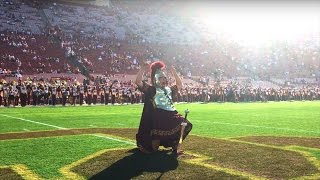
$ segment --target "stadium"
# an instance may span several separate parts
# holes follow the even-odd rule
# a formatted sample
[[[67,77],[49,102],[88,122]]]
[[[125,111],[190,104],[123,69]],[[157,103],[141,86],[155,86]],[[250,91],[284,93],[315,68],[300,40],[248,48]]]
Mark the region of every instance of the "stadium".
[[[202,179],[320,179],[320,3],[313,1],[228,1],[130,0],[0,0],[0,179]],[[144,118],[151,120],[147,136],[151,140],[141,141]],[[175,128],[169,133],[163,135],[159,128]],[[164,109],[175,114],[164,118]],[[177,135],[172,139],[156,139],[172,135]],[[158,62],[165,64],[157,69],[153,69]],[[147,149],[144,143],[149,143],[151,151]],[[170,125],[177,120],[178,126]],[[153,117],[145,116],[150,111]],[[183,151],[177,151],[183,144]]]

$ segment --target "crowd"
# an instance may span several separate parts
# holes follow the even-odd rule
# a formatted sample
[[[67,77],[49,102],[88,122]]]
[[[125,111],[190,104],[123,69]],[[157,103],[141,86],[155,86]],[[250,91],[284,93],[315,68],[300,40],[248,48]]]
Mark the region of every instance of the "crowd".
[[[220,87],[216,88],[212,87],[204,88],[185,88],[181,93],[180,99],[177,101],[188,102],[248,102],[256,102],[279,101],[294,101],[311,100],[309,101],[316,100],[320,100],[320,89],[317,87],[288,88],[254,88],[250,87],[230,86],[225,87]]]
[[[111,1],[111,8],[58,3],[28,3],[28,1],[5,0],[0,3],[1,28],[0,45],[0,75],[20,77],[24,75],[43,73],[79,73],[85,70],[92,74],[112,75],[120,73],[133,74],[137,73],[143,63],[155,61],[161,59],[169,65],[174,65],[180,74],[206,85],[187,84],[176,99],[181,102],[236,101],[299,100],[311,100],[318,99],[318,90],[313,79],[320,79],[320,57],[318,52],[319,46],[317,39],[309,37],[299,41],[287,42],[277,42],[270,46],[259,47],[264,51],[257,51],[249,47],[244,46],[225,37],[220,37],[214,34],[209,35],[202,31],[204,25],[200,23],[196,16],[182,16],[183,12],[178,12],[176,6],[182,5],[177,2],[156,2],[140,0],[134,3],[125,1]],[[312,83],[301,83],[298,88],[264,87],[257,87],[229,84],[221,86],[213,83],[241,76],[265,80],[281,85],[290,85],[286,83],[295,78],[311,79]],[[124,81],[112,87],[119,94],[133,94],[132,98],[115,98],[114,102],[133,103],[140,102],[144,99],[132,100],[135,96],[136,91],[133,84]],[[44,85],[40,85],[36,82],[23,83],[29,87],[29,104],[33,104],[32,86],[36,86],[40,93],[36,93],[35,104],[52,104],[52,99],[43,97]],[[110,83],[103,82],[98,85],[94,83],[96,94],[96,104],[102,101],[106,95],[102,87],[110,87]],[[1,86],[2,105],[9,91],[15,91],[18,98],[20,88],[4,82]],[[48,88],[58,87],[57,103],[62,104],[62,88],[51,82],[45,82]],[[35,27],[19,29],[17,25],[5,26],[15,20],[19,23]],[[67,99],[72,99],[72,83],[62,85],[69,95]],[[87,86],[92,86],[83,83],[84,91],[83,103],[89,104]],[[76,102],[80,105],[80,97]],[[196,23],[199,28],[193,28]],[[77,85],[78,92],[81,85]],[[199,80],[194,76],[200,76]],[[274,78],[283,79],[279,81]],[[5,19],[11,22],[4,22]],[[43,24],[47,24],[46,28]]]
[[[103,84],[88,84],[87,80],[82,83],[75,81],[74,82],[68,81],[55,81],[49,82],[41,80],[36,82],[30,80],[25,81],[21,81],[8,83],[4,82],[0,82],[0,106],[2,105],[6,107],[15,106],[22,106],[31,105],[35,106],[44,105],[61,105],[65,106],[67,104],[74,105],[78,104],[81,105],[85,104],[89,105],[104,104],[106,105],[111,104],[137,103],[141,102],[141,93],[136,88],[134,84],[130,81],[125,82],[113,81],[108,81]]]
[[[113,104],[138,104],[144,102],[144,94],[139,91],[134,83],[130,80],[126,81],[113,79],[106,77],[104,78],[97,78],[93,81],[86,79],[81,83],[75,80],[54,80],[52,79],[48,81],[43,79],[38,80],[14,81],[6,83],[3,79],[0,83],[0,106],[10,107],[31,105],[35,106],[48,105],[69,105],[94,105],[99,104],[104,105]],[[183,87],[179,93],[173,97],[174,102],[187,102],[185,103],[200,102],[204,103],[213,102],[256,102],[279,101],[306,101],[320,100],[320,90],[319,86],[306,85],[298,88],[290,87],[254,87],[249,84],[242,84],[231,82],[223,85],[211,84],[200,84],[184,83]]]
[[[13,73],[16,74],[26,74],[51,73],[60,73],[64,72],[75,73],[77,72],[75,67],[68,61],[64,55],[64,52],[53,44],[49,43],[46,37],[42,35],[29,34],[12,31],[6,31],[0,33],[0,67],[4,75],[8,75]]]
[[[3,0],[1,1],[0,2],[0,32],[3,31],[9,30],[10,31],[23,32],[29,34],[39,34],[43,33],[45,28],[45,24],[42,17],[41,18],[40,12],[38,9],[27,4],[32,3],[32,1],[9,0]]]
[[[103,63],[108,65],[108,71],[117,73],[132,69],[137,70],[136,66],[141,61],[147,59],[153,61],[160,59],[176,64],[177,70],[185,75],[208,75],[217,76],[221,73],[229,78],[237,76],[247,76],[267,79],[271,76],[284,77],[315,77],[319,70],[319,54],[317,50],[319,46],[318,40],[311,36],[289,42],[274,42],[271,46],[267,45],[257,48],[247,47],[224,36],[204,31],[205,26],[197,16],[183,16],[176,10],[184,7],[177,2],[155,2],[137,1],[133,2],[112,1],[110,9],[93,7],[84,7],[73,5],[57,5],[44,9],[54,25],[60,26],[64,32],[72,33],[72,39],[65,44],[73,44],[71,50],[77,54],[78,59],[86,65],[92,72],[103,73]],[[85,11],[86,13],[74,18],[81,11]],[[99,26],[109,29],[92,29]],[[73,26],[78,28],[71,28],[65,26]],[[97,24],[92,27],[92,23]]]

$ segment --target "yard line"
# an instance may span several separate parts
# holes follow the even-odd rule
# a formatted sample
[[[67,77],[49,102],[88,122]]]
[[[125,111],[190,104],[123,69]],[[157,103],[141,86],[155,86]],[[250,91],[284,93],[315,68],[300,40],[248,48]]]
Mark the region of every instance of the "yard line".
[[[205,122],[209,122],[215,124],[229,125],[236,126],[241,126],[248,127],[261,128],[272,129],[281,130],[294,131],[298,132],[313,133],[320,134],[320,131],[314,131],[302,130],[298,129],[282,128],[275,127],[263,126],[254,125],[240,124],[229,123],[223,122],[218,122],[210,121],[206,121]],[[204,122],[204,121],[197,121],[200,122]]]
[[[42,125],[52,127],[59,129],[64,129],[64,130],[69,128],[65,128],[57,126],[44,123],[39,122],[26,119],[12,116],[1,114],[0,115],[2,116],[11,118],[20,120],[33,123]]]
[[[136,145],[136,143],[129,141],[127,141],[123,140],[110,137],[106,136],[93,134],[93,136],[98,137],[104,138],[115,141],[120,142],[126,143],[127,144]]]
[[[65,130],[69,128],[67,128],[61,127],[48,124],[39,122],[26,119],[22,118],[20,118],[12,116],[1,114],[0,115],[3,116],[11,118],[20,120],[29,122],[39,124],[46,126],[48,126],[53,127],[59,129],[63,129]],[[124,143],[134,145],[136,144],[134,142],[128,141],[123,140],[110,137],[106,136],[98,135],[94,134],[90,134],[93,136],[102,138],[111,140]]]

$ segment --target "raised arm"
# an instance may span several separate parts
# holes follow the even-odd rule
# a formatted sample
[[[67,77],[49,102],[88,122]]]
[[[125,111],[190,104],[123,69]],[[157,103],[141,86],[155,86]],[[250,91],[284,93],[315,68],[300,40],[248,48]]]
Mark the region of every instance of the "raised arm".
[[[136,77],[135,83],[138,87],[142,87],[143,85],[142,81],[142,77],[145,71],[147,71],[149,69],[149,65],[147,64],[145,64],[141,66],[141,68]]]
[[[175,79],[177,88],[179,92],[182,88],[182,83],[181,79],[177,73],[174,67],[172,65],[170,69],[171,71],[171,72]]]

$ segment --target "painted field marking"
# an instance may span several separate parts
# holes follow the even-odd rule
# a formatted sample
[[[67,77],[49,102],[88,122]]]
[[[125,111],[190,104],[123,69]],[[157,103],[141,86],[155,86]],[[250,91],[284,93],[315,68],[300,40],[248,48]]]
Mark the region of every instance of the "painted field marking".
[[[44,179],[40,177],[29,169],[25,165],[21,164],[15,164],[17,165],[5,166],[0,166],[0,170],[1,169],[7,168],[12,170],[21,176],[22,176],[23,179],[37,180],[41,180]]]
[[[190,155],[196,157],[195,159],[182,159],[184,162],[208,168],[209,169],[213,169],[217,171],[224,172],[228,174],[229,174],[246,178],[253,180],[266,180],[266,178],[261,177],[248,173],[236,170],[237,169],[232,169],[208,163],[206,161],[211,159],[214,157],[209,157],[205,155],[198,154],[187,151],[185,154]]]
[[[65,130],[69,128],[65,128],[53,125],[48,124],[35,121],[22,118],[20,118],[12,116],[1,114],[0,115],[2,116],[11,118],[20,120],[33,123],[42,125],[52,127],[59,129],[63,129]]]
[[[129,141],[116,138],[102,135],[94,134],[92,134],[92,136],[99,137],[115,141],[124,143],[132,145],[136,145],[136,143]]]
[[[236,142],[258,146],[272,148],[287,151],[295,152],[303,156],[304,157],[319,170],[320,170],[320,160],[319,160],[313,155],[309,152],[306,150],[319,150],[316,148],[304,147],[300,146],[292,145],[282,147],[280,146],[271,145],[245,141],[234,139],[229,139],[226,141],[235,142]],[[310,179],[319,179],[320,175],[320,173],[315,173],[317,174],[312,174],[299,177],[293,179],[299,180]]]
[[[209,121],[193,120],[191,121],[195,122],[193,121],[200,122],[209,122],[213,124],[220,124],[224,125],[239,126],[250,127],[259,128],[272,129],[281,130],[294,131],[298,132],[313,133],[320,134],[320,131],[313,131],[303,130],[287,128],[281,128],[266,126],[251,125],[243,124],[238,124],[222,122]]]
[[[111,149],[105,149],[97,152],[93,154],[83,158],[77,161],[63,167],[58,170],[66,177],[64,178],[71,179],[77,179],[82,180],[86,179],[86,178],[72,171],[73,168],[78,166],[82,164],[105,153],[110,151],[121,150],[128,149],[126,148],[115,148]]]
[[[52,125],[45,123],[43,123],[35,121],[22,118],[20,118],[12,116],[0,114],[2,116],[3,116],[11,118],[20,120],[33,123],[42,125],[56,128],[59,129],[66,130],[69,128],[66,128],[58,126]],[[102,136],[104,135],[89,134],[93,136],[102,138],[111,140],[124,143],[132,145],[134,145],[136,144],[130,141],[122,140],[114,137]]]

